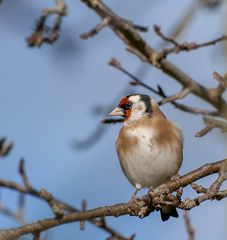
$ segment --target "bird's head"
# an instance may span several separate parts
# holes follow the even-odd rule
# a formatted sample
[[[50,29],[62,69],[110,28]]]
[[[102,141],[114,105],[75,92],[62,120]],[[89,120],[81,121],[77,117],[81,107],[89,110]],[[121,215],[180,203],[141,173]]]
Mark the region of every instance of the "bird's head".
[[[140,119],[142,117],[147,116],[145,115],[150,116],[152,115],[153,107],[158,107],[156,102],[147,95],[139,94],[132,94],[134,95],[129,95],[124,97],[120,100],[118,105],[113,111],[108,114],[108,116],[121,116],[123,117],[125,121],[132,121]]]

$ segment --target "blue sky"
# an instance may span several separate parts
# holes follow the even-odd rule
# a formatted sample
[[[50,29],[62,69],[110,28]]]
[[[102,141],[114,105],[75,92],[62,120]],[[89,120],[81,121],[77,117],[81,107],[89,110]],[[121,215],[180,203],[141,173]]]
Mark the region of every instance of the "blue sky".
[[[130,80],[107,64],[111,57],[117,57],[127,69],[135,73],[141,66],[140,60],[126,51],[124,45],[109,29],[105,29],[96,36],[86,41],[80,40],[79,35],[91,29],[100,19],[80,1],[67,1],[69,8],[68,16],[63,20],[61,37],[55,45],[32,49],[27,47],[25,39],[31,33],[35,20],[39,17],[41,9],[52,5],[53,1],[46,1],[10,0],[0,5],[0,26],[1,78],[0,99],[1,117],[0,134],[15,142],[15,146],[9,157],[1,160],[0,178],[21,181],[16,170],[21,157],[25,158],[27,171],[32,184],[38,188],[45,188],[61,199],[79,207],[83,198],[87,199],[89,208],[124,202],[130,199],[133,189],[120,170],[114,144],[120,125],[105,126],[106,130],[105,134],[93,147],[83,150],[72,149],[73,140],[84,140],[100,125],[100,121],[106,114],[94,115],[94,108],[98,106],[110,106],[115,104]],[[183,174],[208,162],[212,162],[226,157],[226,139],[217,129],[203,138],[195,138],[194,134],[204,126],[201,117],[181,112],[166,104],[162,109],[168,117],[178,124],[182,130],[185,138],[184,151],[184,160],[180,173]],[[124,0],[126,1],[105,1],[114,11],[138,24],[149,26],[150,31],[142,36],[153,46],[157,47],[161,40],[153,33],[152,24],[161,25],[164,32],[168,32],[179,20],[186,10],[194,1],[182,1],[178,0],[166,1]],[[177,239],[187,239],[181,211],[180,218],[162,223],[158,212],[142,220],[128,216],[117,218],[108,218],[108,223],[126,236],[136,232],[136,239],[149,239],[155,235],[154,239]],[[213,70],[224,74],[226,61],[222,54],[223,48],[220,45],[192,52],[171,56],[171,60],[201,83],[211,87],[217,84],[212,78]],[[207,202],[190,212],[197,239],[227,239],[226,227],[227,204],[224,200],[220,202]],[[224,19],[225,9],[221,7],[214,10],[202,9],[197,12],[180,40],[204,42],[220,36],[224,33]],[[51,239],[105,239],[106,234],[90,225],[86,224],[86,231],[80,231],[78,222],[50,230]],[[172,94],[181,88],[178,84],[160,71],[146,64],[147,73],[142,79],[154,87],[157,83],[164,86],[168,94]],[[28,196],[27,201],[26,217],[28,222],[52,215],[45,203]],[[2,203],[14,209],[18,195],[7,190],[1,190]],[[193,106],[209,108],[208,104],[202,102],[195,97],[191,96],[182,101]],[[1,216],[0,228],[12,227],[18,224]],[[131,88],[130,93],[135,92],[150,93],[142,88]],[[212,179],[205,179],[202,183],[207,187]],[[189,190],[185,190],[188,195],[193,193]]]

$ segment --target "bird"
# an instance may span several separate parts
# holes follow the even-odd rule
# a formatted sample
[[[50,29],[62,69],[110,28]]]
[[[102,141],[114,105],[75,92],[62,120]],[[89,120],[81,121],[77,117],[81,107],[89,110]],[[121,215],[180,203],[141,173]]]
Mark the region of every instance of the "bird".
[[[172,121],[168,119],[160,109],[158,104],[154,99],[147,95],[141,94],[132,94],[122,98],[114,109],[106,116],[119,116],[123,117],[123,125],[118,134],[115,145],[121,168],[128,181],[136,188],[134,195],[143,188],[153,189],[175,176],[177,176],[179,170],[182,164],[183,154],[183,137],[181,131]],[[162,206],[160,210],[162,221],[166,221],[171,217],[179,217],[175,207],[171,206]]]

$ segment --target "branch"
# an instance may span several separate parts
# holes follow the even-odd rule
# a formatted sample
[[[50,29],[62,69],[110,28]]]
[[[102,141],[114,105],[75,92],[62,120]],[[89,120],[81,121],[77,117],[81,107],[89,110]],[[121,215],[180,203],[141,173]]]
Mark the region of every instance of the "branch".
[[[80,38],[83,39],[88,39],[89,37],[93,37],[94,35],[99,33],[103,28],[107,26],[110,20],[107,16],[106,18],[102,19],[102,21],[91,30],[88,32],[80,35]]]
[[[0,156],[4,157],[8,155],[12,149],[13,147],[13,142],[6,143],[6,138],[4,137],[0,139]]]
[[[224,119],[219,117],[204,117],[203,119],[206,126],[206,127],[201,130],[195,134],[195,137],[201,137],[205,135],[213,129],[216,128],[220,128],[222,132],[223,133],[227,132],[227,120]]]
[[[189,213],[186,209],[184,212],[184,216],[183,214],[184,218],[185,225],[188,235],[188,239],[190,240],[194,240],[194,229],[191,223],[190,216],[189,218]]]
[[[126,45],[128,50],[133,53],[139,57],[144,61],[148,62],[154,66],[161,69],[164,72],[176,80],[185,88],[190,88],[192,93],[206,101],[215,107],[219,112],[221,116],[227,117],[227,105],[223,98],[218,99],[220,100],[213,99],[209,89],[202,85],[198,83],[189,76],[175,65],[169,61],[165,59],[159,59],[159,53],[147,44],[143,38],[140,35],[135,27],[126,20],[122,18],[117,15],[111,10],[100,0],[80,0],[83,2],[90,8],[96,12],[100,17],[102,19],[108,17],[111,19],[108,25],[112,30]]]
[[[118,70],[125,74],[133,80],[129,83],[134,86],[135,86],[139,85],[150,91],[163,98],[162,100],[157,103],[160,105],[164,104],[168,102],[169,102],[177,108],[183,111],[195,114],[208,115],[217,115],[217,111],[213,111],[205,110],[187,106],[188,105],[181,104],[174,101],[174,100],[181,99],[187,95],[191,92],[191,90],[187,88],[182,90],[182,91],[173,95],[169,97],[165,94],[164,90],[158,84],[157,89],[157,90],[147,84],[146,84],[123,67],[121,63],[116,58],[112,58],[109,63],[109,65],[114,67]],[[117,120],[111,119],[106,119],[101,122],[103,123],[113,123],[122,122],[122,119],[115,119]]]
[[[0,179],[0,187],[9,189],[14,190],[20,193],[24,196],[25,195],[30,195],[32,196],[48,202],[42,194],[42,191],[41,193],[31,185],[26,174],[24,160],[21,160],[19,164],[19,172],[21,176],[24,186],[21,185],[15,182],[6,180]],[[129,240],[131,239],[125,237],[119,233],[114,229],[107,225],[107,222],[105,225],[98,219],[91,219],[87,221],[96,226],[104,231],[120,240]],[[52,200],[50,201],[54,201],[55,207],[54,205],[54,209],[57,204],[57,208],[63,209],[67,212],[78,212],[80,211],[76,208],[52,196]],[[4,233],[3,234],[1,230],[0,233],[0,240],[3,235],[3,240],[7,240],[7,238]],[[55,212],[51,206],[50,206],[53,212],[55,213]],[[37,229],[36,233],[39,234],[39,232]],[[18,207],[23,208],[23,205]],[[11,237],[11,235],[9,235],[9,240]],[[57,212],[59,212],[58,209]],[[61,217],[61,212],[60,215]]]
[[[36,232],[40,232],[54,227],[71,222],[88,220],[89,219],[106,217],[107,216],[113,216],[118,217],[124,215],[133,215],[141,217],[141,218],[147,216],[157,208],[160,204],[169,205],[175,206],[182,209],[190,209],[209,199],[215,199],[216,195],[222,184],[226,179],[227,159],[225,159],[220,161],[208,164],[205,165],[176,179],[173,179],[162,185],[150,191],[140,199],[137,199],[137,201],[131,201],[127,203],[122,203],[110,206],[101,207],[85,211],[79,212],[73,212],[66,214],[60,219],[53,218],[45,219],[29,224],[19,227],[13,229],[5,230],[0,231],[0,237],[4,238],[5,240],[9,240],[17,237]],[[171,201],[163,201],[163,196],[168,198],[170,194],[177,190],[181,187],[185,187],[194,182],[207,176],[211,175],[216,173],[220,173],[218,179],[210,186],[209,191],[203,195],[196,198],[198,200],[186,200],[182,202],[176,198],[172,195]]]
[[[27,43],[29,47],[39,47],[43,44],[45,43],[52,44],[58,40],[60,33],[60,28],[62,20],[62,16],[63,17],[67,15],[67,7],[64,1],[65,0],[55,0],[56,5],[52,8],[48,8],[43,10],[42,14],[38,20],[37,19],[36,25],[34,29],[34,31],[31,36],[27,38]],[[52,14],[56,15],[54,23],[52,27],[46,27],[46,22],[50,15],[54,15]]]
[[[52,194],[48,192],[44,189],[41,189],[40,191],[40,195],[45,201],[46,199],[46,201],[52,210],[56,218],[59,219],[63,217],[64,216],[64,212],[59,203],[55,199],[52,195]]]
[[[191,91],[191,89],[189,88],[185,88],[183,89],[179,92],[171,96],[165,98],[161,101],[159,103],[160,105],[170,102],[172,102],[178,99],[181,99],[187,96]]]
[[[162,38],[163,40],[168,42],[174,45],[174,47],[170,48],[163,49],[159,54],[160,54],[160,58],[166,58],[167,56],[168,55],[172,53],[176,53],[176,54],[183,51],[190,51],[205,47],[209,46],[214,45],[222,41],[226,41],[227,40],[227,36],[225,35],[215,39],[214,40],[203,43],[197,43],[193,42],[189,43],[188,42],[180,43],[178,42],[172,37],[167,36],[162,33],[161,28],[160,26],[154,25],[154,30],[158,36]]]

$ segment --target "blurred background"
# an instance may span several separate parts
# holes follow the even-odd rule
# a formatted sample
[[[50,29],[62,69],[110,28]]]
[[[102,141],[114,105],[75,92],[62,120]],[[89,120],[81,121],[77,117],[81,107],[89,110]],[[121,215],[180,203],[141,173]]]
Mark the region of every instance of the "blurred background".
[[[9,156],[0,161],[0,178],[21,182],[18,172],[18,163],[21,158],[25,158],[27,173],[32,184],[36,189],[45,188],[55,196],[79,208],[84,197],[87,201],[89,208],[125,202],[129,200],[134,190],[121,171],[115,149],[115,138],[122,124],[108,125],[103,126],[100,122],[121,97],[129,93],[152,94],[141,87],[129,86],[127,77],[107,64],[112,57],[119,58],[124,67],[151,86],[162,85],[169,96],[180,90],[180,85],[158,70],[146,64],[142,64],[138,58],[126,51],[121,41],[108,29],[102,30],[98,35],[85,41],[80,39],[79,35],[94,27],[99,21],[98,16],[79,1],[66,1],[68,8],[68,16],[63,19],[60,39],[53,45],[44,45],[40,48],[28,48],[26,40],[33,30],[36,21],[40,16],[42,9],[54,6],[54,1],[8,0],[0,4],[0,67],[0,103],[1,115],[0,134],[15,142],[15,146]],[[142,35],[153,47],[160,49],[164,44],[153,31],[153,24],[161,25],[163,33],[171,34],[187,15],[190,16],[185,27],[178,35],[178,40],[182,42],[186,41],[205,42],[223,35],[226,29],[226,1],[171,0],[159,1],[133,0],[115,1],[105,0],[106,4],[117,13],[127,19],[132,20],[137,24],[149,27],[149,32]],[[214,130],[203,138],[195,138],[194,134],[204,126],[201,116],[197,116],[174,109],[169,103],[162,107],[162,111],[182,129],[185,140],[184,147],[184,161],[179,174],[183,174],[206,163],[223,159],[226,155],[226,135],[222,135],[219,130]],[[181,211],[179,218],[163,223],[157,211],[143,220],[127,216],[117,218],[109,217],[107,222],[126,237],[135,232],[137,240],[156,239],[188,239]],[[176,55],[171,55],[169,59],[176,64],[197,81],[209,87],[216,86],[217,82],[211,77],[214,70],[222,74],[226,72],[226,60],[224,44],[218,45]],[[190,211],[191,220],[195,229],[196,239],[227,239],[227,199],[218,202],[206,202]],[[48,231],[48,239],[104,239],[108,237],[106,233],[87,223],[84,231],[79,231],[79,223],[71,223]],[[46,203],[28,196],[26,200],[25,219],[30,222],[53,215]],[[13,210],[17,210],[18,194],[9,190],[1,189],[0,196],[1,204]],[[194,96],[190,96],[180,102],[202,108],[213,109],[207,104]],[[19,226],[15,220],[0,215],[0,229]],[[208,178],[200,182],[207,187],[214,178]],[[100,136],[95,135],[95,141],[90,141],[92,135],[98,128]],[[194,192],[187,188],[184,196],[193,196]],[[29,236],[23,239],[32,239]],[[157,96],[152,95],[158,101]]]

